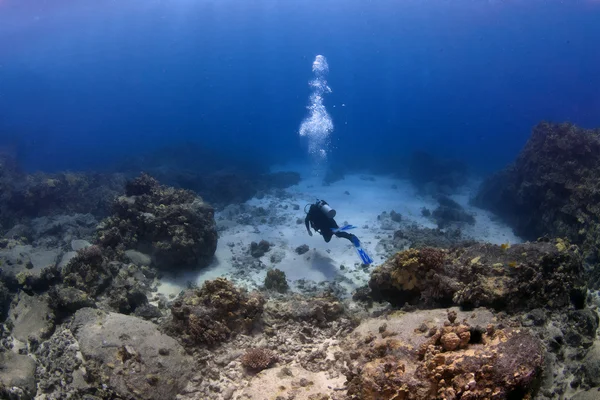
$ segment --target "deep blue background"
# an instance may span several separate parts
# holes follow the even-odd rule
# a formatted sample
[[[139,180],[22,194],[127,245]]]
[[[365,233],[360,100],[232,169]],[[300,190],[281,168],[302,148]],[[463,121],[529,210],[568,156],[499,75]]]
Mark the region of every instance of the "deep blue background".
[[[116,1],[80,0],[0,0],[0,145],[17,152],[28,169],[101,168],[126,156],[138,154],[166,145],[192,140],[232,154],[256,155],[257,160],[275,162],[306,157],[306,148],[296,133],[306,113],[312,62],[317,53],[326,56],[330,66],[329,83],[333,91],[325,100],[334,122],[332,161],[344,159],[365,167],[400,162],[413,150],[422,148],[441,155],[458,156],[478,170],[492,171],[511,161],[525,142],[532,126],[541,120],[571,121],[586,127],[600,126],[600,4],[594,1],[408,0],[281,0],[178,0],[164,1],[142,0]]]

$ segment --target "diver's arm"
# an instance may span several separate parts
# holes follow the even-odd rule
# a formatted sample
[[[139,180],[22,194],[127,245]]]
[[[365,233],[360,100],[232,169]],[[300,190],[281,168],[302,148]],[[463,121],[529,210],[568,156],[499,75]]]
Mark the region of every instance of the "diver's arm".
[[[312,236],[312,231],[310,229],[310,225],[309,214],[307,214],[307,216],[305,218],[305,224],[307,231],[310,236]]]

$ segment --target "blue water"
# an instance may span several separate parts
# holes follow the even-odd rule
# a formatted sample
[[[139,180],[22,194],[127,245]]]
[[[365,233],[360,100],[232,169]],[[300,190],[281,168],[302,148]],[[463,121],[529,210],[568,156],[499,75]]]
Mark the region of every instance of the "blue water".
[[[541,120],[570,121],[585,127],[600,127],[600,3],[595,1],[407,0],[287,0],[139,0],[117,1],[79,0],[0,0],[0,145],[17,153],[24,166],[29,170],[100,169],[128,157],[170,145],[192,141],[230,156],[250,157],[263,164],[308,160],[307,143],[298,134],[301,122],[307,115],[312,63],[318,54],[326,56],[329,65],[328,84],[333,91],[323,99],[334,125],[327,162],[391,171],[414,150],[423,149],[438,155],[463,159],[475,170],[490,172],[512,161],[528,137],[531,127]]]

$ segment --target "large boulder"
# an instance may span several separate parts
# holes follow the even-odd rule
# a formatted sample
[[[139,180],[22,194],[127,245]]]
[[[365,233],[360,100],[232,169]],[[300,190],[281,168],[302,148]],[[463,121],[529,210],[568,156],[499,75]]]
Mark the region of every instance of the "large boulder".
[[[187,383],[194,366],[193,362],[176,340],[160,332],[155,324],[130,316],[114,313],[107,313],[85,307],[75,313],[71,329],[75,337],[89,373],[88,380],[97,379],[94,386],[106,385],[123,398],[136,398],[154,400],[173,399],[181,392]]]
[[[493,324],[493,316],[489,311],[480,309],[467,313],[455,309],[447,311],[435,310],[389,316],[385,322],[378,319],[363,321],[345,341],[343,357],[346,361],[347,393],[349,399],[375,400],[384,399],[412,399],[416,400],[451,399],[492,399],[531,398],[535,391],[544,366],[544,347],[540,340],[525,330],[505,328],[501,329]]]
[[[577,248],[562,239],[551,241],[541,241],[510,246],[506,245],[478,244],[446,250],[430,248],[410,249],[396,254],[372,272],[369,286],[375,299],[388,301],[396,305],[408,303],[438,306],[458,305],[472,307],[484,306],[511,312],[549,307],[554,309],[571,307],[580,308],[584,307],[587,290],[584,278],[582,261]]]
[[[36,367],[36,363],[33,358],[8,351],[6,352],[0,352],[0,398],[5,399],[13,399],[26,400],[33,399],[37,391],[35,375]]]
[[[12,332],[12,336],[23,343],[28,343],[31,348],[35,348],[38,344],[49,337],[54,331],[55,318],[49,306],[46,298],[42,296],[31,296],[21,290],[17,295],[9,314],[13,325]]]
[[[534,127],[529,140],[513,164],[485,181],[474,199],[476,205],[490,210],[502,217],[514,228],[517,235],[531,239],[546,235],[553,237],[567,237],[573,242],[581,246],[583,251],[594,258],[600,258],[600,130],[586,130],[570,124],[553,124],[544,122]]]
[[[136,179],[127,183],[125,196],[119,197],[114,204],[114,214],[102,222],[97,233],[98,243],[104,247],[112,249],[125,259],[125,250],[135,250],[151,255],[153,263],[160,268],[171,270],[184,267],[209,265],[216,250],[217,242],[217,234],[214,216],[214,209],[191,191],[162,186],[153,177],[143,174]]]

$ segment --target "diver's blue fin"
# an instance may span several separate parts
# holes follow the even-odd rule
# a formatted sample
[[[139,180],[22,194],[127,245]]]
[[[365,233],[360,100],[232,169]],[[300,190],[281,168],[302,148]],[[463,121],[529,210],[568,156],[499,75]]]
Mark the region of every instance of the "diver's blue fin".
[[[355,247],[357,252],[361,259],[363,263],[368,265],[373,263],[372,259],[368,254],[362,247],[360,242],[358,238],[355,237],[353,240],[353,243]]]
[[[356,226],[348,224],[338,228],[331,228],[331,231],[334,232],[346,231],[352,229],[356,228]]]

